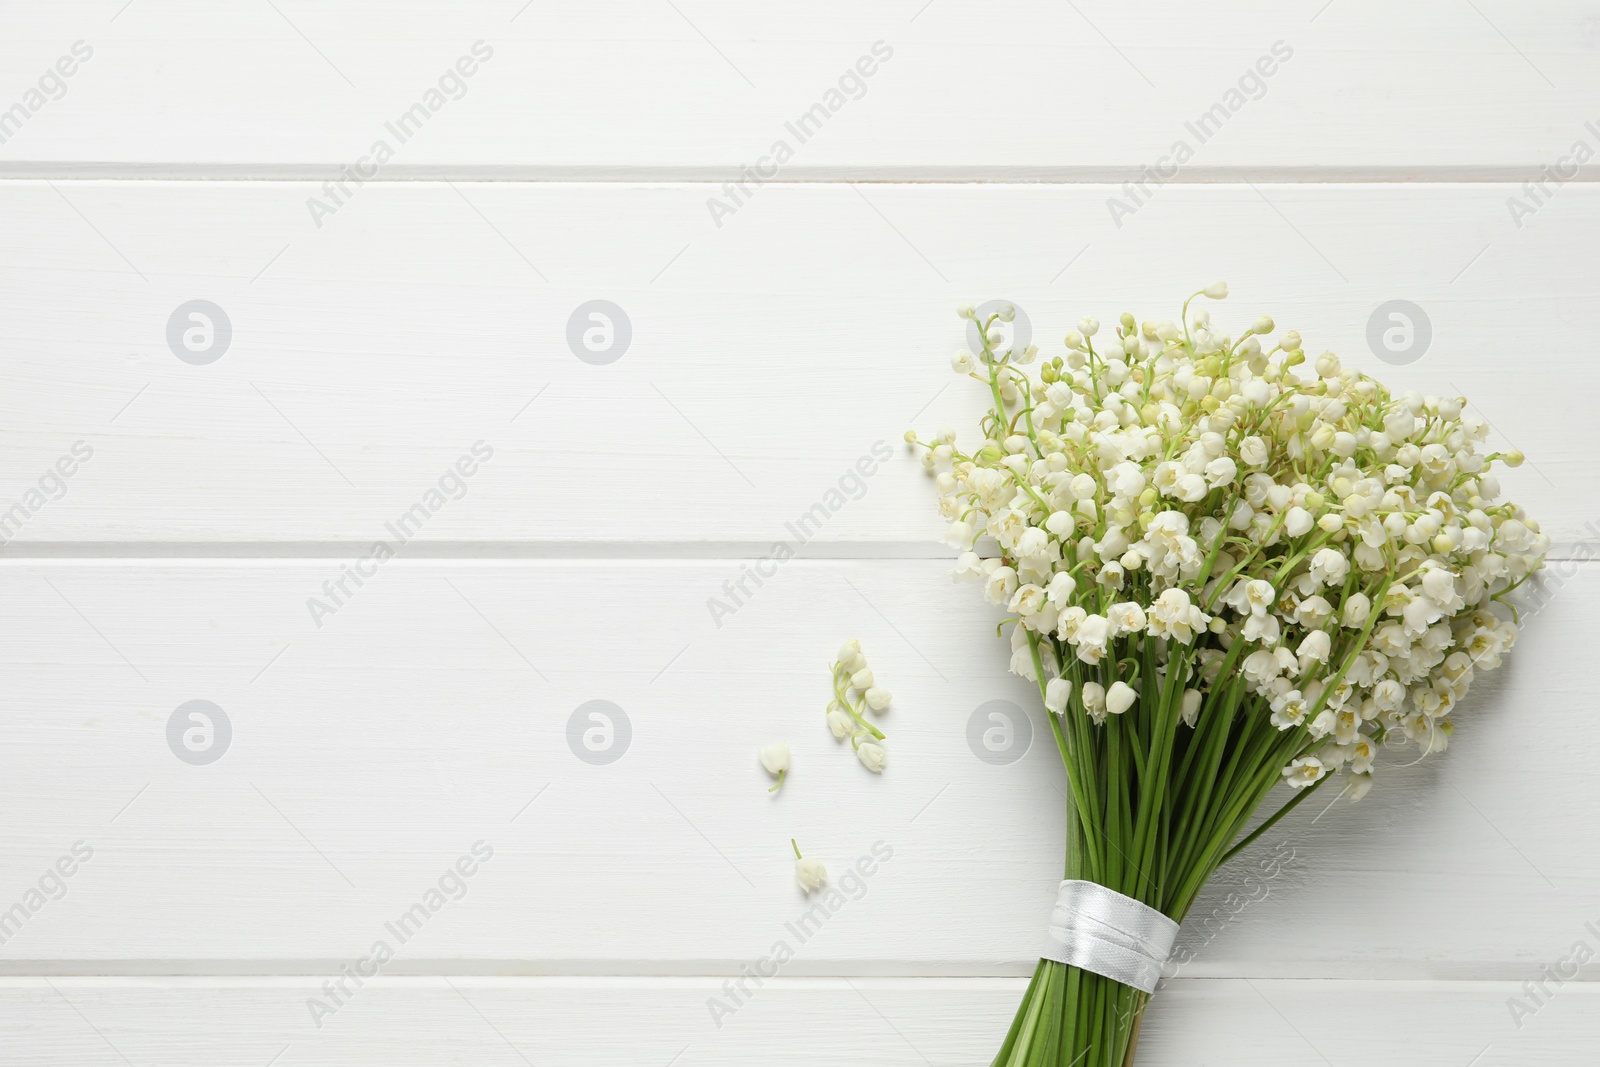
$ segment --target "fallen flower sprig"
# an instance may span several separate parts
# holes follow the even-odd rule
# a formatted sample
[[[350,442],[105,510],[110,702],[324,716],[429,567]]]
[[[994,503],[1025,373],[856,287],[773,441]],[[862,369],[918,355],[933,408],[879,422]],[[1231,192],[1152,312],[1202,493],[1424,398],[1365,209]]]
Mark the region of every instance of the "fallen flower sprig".
[[[828,705],[827,720],[830,731],[837,740],[849,739],[861,763],[875,773],[881,773],[887,762],[887,751],[880,742],[886,739],[884,733],[865,718],[863,712],[869,709],[878,714],[889,706],[891,699],[889,691],[876,685],[876,679],[861,650],[859,641],[853,639],[841,647],[838,660],[832,664],[834,698]],[[852,691],[860,695],[859,702],[851,698]]]
[[[1010,612],[1011,670],[1037,684],[1068,781],[1065,879],[1093,883],[1180,923],[1213,871],[1336,775],[1353,801],[1368,792],[1380,746],[1415,743],[1423,756],[1445,749],[1454,730],[1449,716],[1479,672],[1495,668],[1516,638],[1515,613],[1503,599],[1539,568],[1550,540],[1518,506],[1502,502],[1493,464],[1520,465],[1521,453],[1480,450],[1490,429],[1455,397],[1395,394],[1327,352],[1308,363],[1299,335],[1262,316],[1235,338],[1215,326],[1195,298],[1225,299],[1227,286],[1217,282],[1187,299],[1179,321],[1143,322],[1125,313],[1110,337],[1089,317],[1065,336],[1066,352],[1027,372],[1038,350],[998,352],[1007,311],[976,321],[982,353],[957,352],[951,367],[983,385],[991,401],[978,446],[962,451],[952,430],[927,440],[907,434],[936,480],[948,543],[960,551],[956,574],[980,582],[990,602]],[[1149,994],[1090,969],[1042,959],[994,1064],[1015,1067],[1127,1067]],[[1239,837],[1280,782],[1292,797],[1251,835]],[[999,556],[977,554],[980,535],[998,544]]]

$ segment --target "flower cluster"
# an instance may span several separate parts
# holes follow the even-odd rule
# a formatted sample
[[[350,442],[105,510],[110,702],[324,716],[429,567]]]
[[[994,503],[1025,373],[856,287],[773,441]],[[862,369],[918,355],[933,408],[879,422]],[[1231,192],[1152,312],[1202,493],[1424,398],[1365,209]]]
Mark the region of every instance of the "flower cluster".
[[[867,663],[858,640],[852,639],[841,647],[837,661],[832,664],[834,698],[828,703],[827,724],[835,739],[849,739],[861,763],[874,773],[881,773],[887,761],[887,753],[881,742],[886,736],[862,714],[866,710],[879,714],[889,706],[891,695],[888,690],[878,686],[873,672]]]
[[[1005,311],[977,325],[983,351],[956,353],[953,368],[985,385],[993,400],[978,447],[962,452],[949,430],[929,440],[907,433],[936,479],[949,544],[960,550],[956,575],[980,581],[989,600],[1014,614],[1012,670],[1039,683],[1047,708],[1064,717],[1080,712],[1097,726],[1146,699],[1154,683],[1189,728],[1214,710],[1264,720],[1293,744],[1282,750],[1281,778],[1299,789],[1342,769],[1352,798],[1367,792],[1378,745],[1416,741],[1424,755],[1444,749],[1452,730],[1449,715],[1479,672],[1497,667],[1517,629],[1491,607],[1539,566],[1549,540],[1519,506],[1501,502],[1495,462],[1516,467],[1521,454],[1486,451],[1487,423],[1463,410],[1463,398],[1392,393],[1327,352],[1308,362],[1299,335],[1262,316],[1235,337],[1215,325],[1195,297],[1225,298],[1219,282],[1186,300],[1180,321],[1138,322],[1127,313],[1110,332],[1088,317],[1065,337],[1066,352],[1028,373],[1037,351],[998,352]],[[984,535],[999,552],[976,547]]]

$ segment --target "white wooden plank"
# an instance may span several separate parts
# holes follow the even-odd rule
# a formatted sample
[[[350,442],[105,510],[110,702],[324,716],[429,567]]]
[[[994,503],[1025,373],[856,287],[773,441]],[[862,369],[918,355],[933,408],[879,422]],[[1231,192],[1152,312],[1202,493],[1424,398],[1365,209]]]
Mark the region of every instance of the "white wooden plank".
[[[1542,520],[1563,553],[1592,538],[1600,433],[1588,410],[1600,387],[1600,367],[1588,355],[1600,188],[1568,186],[1519,231],[1506,213],[1509,185],[1169,187],[1118,230],[1105,213],[1109,186],[790,185],[769,187],[719,230],[706,217],[707,185],[393,183],[367,186],[319,231],[305,218],[306,183],[12,182],[1,184],[0,277],[9,293],[2,503],[20,499],[79,439],[95,450],[63,498],[42,506],[12,538],[12,551],[41,542],[369,542],[428,492],[476,440],[495,450],[461,498],[428,519],[419,539],[610,551],[624,544],[724,545],[730,553],[768,550],[884,440],[895,452],[808,536],[812,549],[869,545],[927,553],[939,529],[929,490],[897,440],[907,425],[974,427],[981,391],[950,376],[946,358],[963,341],[955,303],[1001,296],[1022,306],[1047,350],[1084,312],[1166,317],[1207,278],[1227,277],[1236,294],[1222,315],[1243,322],[1263,311],[1398,388],[1464,393],[1531,464],[1506,476],[1508,490]],[[629,349],[605,367],[578,360],[565,339],[574,310],[597,297],[620,304],[633,325]],[[220,304],[233,326],[230,348],[209,366],[180,361],[165,338],[174,310],[196,298]],[[1384,364],[1367,345],[1369,319],[1392,299],[1415,301],[1431,323],[1431,347],[1410,366]]]
[[[1263,0],[1208,9],[1182,4],[923,3],[863,6],[836,0],[785,10],[706,0],[667,5],[635,0],[579,5],[530,5],[512,0],[435,5],[419,0],[318,5],[302,1],[200,8],[167,0],[14,5],[0,24],[9,108],[79,40],[94,53],[59,89],[50,81],[0,150],[9,173],[61,172],[80,164],[107,173],[132,163],[162,173],[323,173],[365,157],[379,138],[395,149],[386,178],[464,168],[521,175],[636,176],[663,169],[724,180],[786,140],[795,151],[783,177],[1111,175],[1119,181],[1166,158],[1180,139],[1195,151],[1182,180],[1243,171],[1398,177],[1480,172],[1520,181],[1567,153],[1591,120],[1600,73],[1592,58],[1600,33],[1591,6],[1576,0],[1533,5],[1487,0],[1467,8],[1441,0],[1400,6],[1369,0],[1275,4]],[[493,54],[458,84],[446,81],[420,133],[403,142],[384,126],[427,95],[477,41]],[[888,57],[868,78],[840,83],[878,41]],[[785,127],[819,103],[826,117],[803,141]],[[1191,131],[1215,107],[1214,126]]]
[[[7,846],[0,858],[0,905],[22,900],[33,913],[0,946],[6,973],[319,973],[362,955],[481,838],[496,854],[396,955],[390,973],[727,974],[770,951],[807,909],[793,881],[792,836],[841,875],[880,840],[893,851],[801,947],[785,974],[1026,974],[1059,872],[1062,797],[1058,766],[1041,722],[1027,755],[1006,767],[979,761],[965,739],[969,718],[991,699],[1034,708],[973,589],[948,583],[942,562],[790,561],[719,629],[705,607],[741,562],[390,562],[317,630],[305,605],[338,562],[94,564],[9,562],[0,572],[0,703],[7,726],[0,762]],[[1587,608],[1600,568],[1575,566],[1529,621],[1510,663],[1473,693],[1450,751],[1417,767],[1387,758],[1378,789],[1361,805],[1299,811],[1202,899],[1187,930],[1184,975],[1520,979],[1567,950],[1596,916],[1595,744],[1585,663],[1596,634]],[[867,773],[825,733],[826,665],[837,642],[857,634],[897,701],[884,720],[892,761],[881,779]],[[231,721],[231,744],[217,763],[190,766],[167,747],[168,718],[189,700],[214,701]],[[601,767],[580,761],[567,743],[569,718],[591,699],[624,708],[632,734],[622,759]],[[29,904],[26,894],[78,840],[94,849],[59,900]],[[782,736],[795,745],[796,771],[775,799],[754,760],[755,745]]]
[[[73,1],[0,11],[0,180],[0,265],[7,317],[0,487],[0,823],[0,1056],[7,1064],[718,1063],[963,1064],[986,1062],[1015,1006],[1059,867],[1060,776],[1043,732],[1015,765],[983,764],[963,739],[971,711],[994,698],[1035,705],[986,631],[994,616],[942,572],[928,491],[896,442],[904,426],[970,425],[978,403],[944,372],[957,300],[1014,299],[1048,340],[1086,311],[1159,317],[1213,275],[1232,281],[1238,319],[1264,310],[1396,386],[1465,393],[1531,464],[1505,480],[1570,557],[1593,557],[1597,371],[1587,357],[1600,191],[1570,164],[1600,147],[1600,22],[1582,1],[1229,6],[909,2],[890,10],[825,1],[787,12],[709,0],[554,7],[502,2],[231,6]],[[1452,751],[1419,767],[1392,767],[1362,806],[1298,811],[1201,898],[1144,1034],[1139,1063],[1559,1064],[1592,1059],[1600,985],[1547,981],[1576,950],[1600,947],[1589,658],[1599,566],[1560,563],[1540,587],[1521,646],[1463,709]],[[822,732],[823,663],[846,635],[860,634],[895,693],[889,774],[873,779]],[[317,626],[306,602],[435,486],[447,493],[408,546]],[[563,337],[575,307],[600,297],[625,307],[635,338],[615,364],[582,363]],[[1424,359],[1395,368],[1366,346],[1369,315],[1393,298],[1420,303],[1435,335]],[[200,298],[224,307],[235,336],[217,363],[180,362],[164,336],[175,307]],[[190,765],[168,746],[173,710],[197,698],[225,707],[232,735],[220,762]],[[592,699],[627,708],[633,735],[617,763],[589,765],[569,747],[569,719]],[[850,899],[812,931],[785,850],[790,835],[827,860]],[[318,1028],[306,999],[383,938],[397,945],[384,973]],[[707,1002],[782,939],[796,958],[719,1028]],[[476,69],[405,143],[387,126],[472,51]],[[746,603],[725,591],[779,538],[823,558],[783,564]],[[769,798],[750,749],[787,734],[799,761],[784,794]],[[384,139],[395,151],[371,184],[330,196],[316,185]],[[783,139],[796,149],[771,182],[734,196],[721,187]],[[1182,142],[1194,157],[1145,191],[1119,186]],[[876,50],[858,99],[826,100],[845,70]],[[835,486],[849,498],[804,535],[790,528]],[[1226,94],[1256,62],[1273,67],[1253,100]],[[821,100],[830,113],[805,142],[787,123]],[[707,607],[719,594],[739,606],[719,627]]]
[[[172,1065],[284,1063],[302,1067],[393,1064],[712,1065],[766,1062],[779,1049],[786,1060],[838,1067],[963,1067],[988,1062],[1004,1033],[1024,983],[1016,979],[772,979],[716,1027],[706,1002],[726,998],[719,979],[495,979],[454,977],[371,979],[317,1028],[306,1003],[321,994],[316,979],[0,979],[0,1032],[13,1065],[162,1063]],[[1285,1062],[1458,1067],[1467,1064],[1567,1065],[1586,1062],[1600,1033],[1600,987],[1591,982],[1567,983],[1518,1028],[1506,1003],[1526,996],[1517,984],[1260,980],[1176,980],[1160,991],[1146,1015],[1138,1053],[1138,1067],[1192,1067],[1196,1064],[1277,1065]]]

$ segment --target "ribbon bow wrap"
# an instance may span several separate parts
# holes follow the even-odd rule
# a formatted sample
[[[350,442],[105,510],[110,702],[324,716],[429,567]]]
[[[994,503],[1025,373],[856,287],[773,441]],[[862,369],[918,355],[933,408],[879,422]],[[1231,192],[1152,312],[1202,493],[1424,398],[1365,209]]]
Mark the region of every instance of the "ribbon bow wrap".
[[[1042,958],[1085,969],[1148,993],[1153,992],[1161,976],[1162,968],[1172,952],[1179,924],[1157,910],[1097,883],[1081,880],[1061,881],[1051,917]]]

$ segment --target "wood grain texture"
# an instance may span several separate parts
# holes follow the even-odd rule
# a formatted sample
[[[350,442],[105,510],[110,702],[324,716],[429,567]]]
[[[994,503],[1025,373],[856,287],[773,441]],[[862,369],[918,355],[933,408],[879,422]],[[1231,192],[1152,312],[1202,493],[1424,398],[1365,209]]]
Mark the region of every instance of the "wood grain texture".
[[[1034,693],[1005,670],[1008,651],[989,635],[997,615],[938,561],[790,561],[718,628],[706,609],[737,562],[390,562],[318,629],[305,604],[340,563],[8,563],[1,572],[0,659],[7,744],[0,750],[8,844],[0,864],[0,905],[19,899],[76,840],[95,849],[60,900],[40,906],[0,947],[8,973],[304,973],[363,956],[481,838],[495,856],[396,953],[395,973],[728,975],[785,939],[797,942],[789,975],[1020,975],[1030,970],[1059,871],[1063,782]],[[1584,677],[1586,601],[1600,579],[1592,564],[1548,592],[1507,665],[1473,692],[1449,752],[1414,767],[1403,749],[1386,755],[1378,789],[1361,805],[1307,806],[1212,885],[1185,930],[1184,976],[1523,979],[1598,923],[1592,701]],[[855,634],[897,699],[884,718],[891,765],[875,778],[827,734],[822,718],[832,649]],[[210,766],[184,764],[168,749],[168,717],[195,698],[219,704],[232,724],[232,745]],[[1032,747],[1010,765],[982,763],[967,740],[970,721],[991,700],[1009,700],[1032,721]],[[632,724],[622,759],[594,767],[569,748],[569,720],[590,700],[614,701]],[[811,928],[794,877],[789,837],[828,863],[851,898]],[[795,746],[795,771],[774,799],[753,748],[783,736]],[[893,854],[852,880],[843,876],[880,841]]]
[[[1167,188],[1118,230],[1104,211],[1110,186],[789,185],[767,188],[719,230],[705,216],[706,185],[383,184],[364,187],[319,231],[305,217],[306,183],[28,182],[0,183],[10,223],[0,236],[0,276],[10,297],[2,502],[19,499],[79,439],[95,450],[62,499],[40,507],[12,537],[12,552],[47,543],[369,542],[426,494],[476,440],[495,450],[464,495],[427,519],[419,540],[610,552],[644,544],[739,556],[764,552],[833,492],[837,500],[804,533],[812,551],[899,555],[938,552],[932,494],[898,439],[906,428],[974,427],[982,390],[950,374],[947,356],[964,342],[956,302],[1005,297],[1021,306],[1048,353],[1082,314],[1168,317],[1197,286],[1218,275],[1234,288],[1217,321],[1247,322],[1263,311],[1395,387],[1467,395],[1494,427],[1496,445],[1521,447],[1532,462],[1504,479],[1567,556],[1595,537],[1599,432],[1587,413],[1600,384],[1586,315],[1600,270],[1600,187],[1568,186],[1519,231],[1508,218],[1504,185],[1226,185]],[[565,340],[574,309],[597,297],[620,304],[633,326],[630,347],[609,366],[580,361]],[[194,298],[221,305],[233,326],[231,347],[205,367],[180,361],[167,346],[168,318]],[[1373,314],[1396,298],[1420,305],[1433,337],[1422,358],[1401,367],[1380,361],[1367,340]],[[862,480],[852,473],[879,441],[893,458]]]
[[[370,980],[318,1029],[306,1001],[322,995],[312,979],[0,979],[0,1027],[9,1063],[22,1067],[159,1063],[179,1067],[219,1062],[320,1067],[391,1064],[442,1065],[742,1065],[774,1058],[821,1067],[967,1067],[988,1062],[1025,983],[1015,979],[771,979],[716,1027],[706,1002],[727,997],[716,979],[499,979],[443,976]],[[1465,983],[1179,979],[1161,989],[1146,1016],[1139,1051],[1140,1067],[1217,1067],[1245,1063],[1400,1063],[1429,1067],[1528,1065],[1558,1067],[1587,1062],[1600,1032],[1600,986],[1568,983],[1518,1028],[1506,1003],[1525,994],[1514,983]]]
[[[1139,1067],[1308,1063],[1461,1067],[1588,1063],[1600,1034],[1594,966],[1534,997],[1527,986],[1600,937],[1592,594],[1600,593],[1597,363],[1588,355],[1599,281],[1600,15],[1586,0],[1181,4],[827,0],[783,10],[722,0],[192,5],[165,0],[66,0],[0,10],[0,720],[0,1054],[5,1065],[723,1064],[960,1065],[988,1062],[1030,970],[1059,869],[1063,784],[1035,696],[1013,675],[976,590],[950,584],[930,488],[898,441],[905,428],[972,427],[984,398],[948,373],[959,302],[1015,301],[1048,353],[1080,316],[1162,318],[1213,277],[1232,283],[1223,323],[1266,313],[1398,389],[1463,394],[1530,463],[1503,481],[1552,536],[1556,561],[1530,594],[1522,642],[1461,708],[1451,750],[1414,767],[1396,752],[1361,805],[1306,805],[1213,881],[1194,910],[1142,1038]],[[826,661],[854,634],[894,693],[887,773],[873,778],[825,733]],[[214,701],[233,731],[221,760],[194,766],[169,747],[169,719],[188,700]],[[633,336],[614,363],[584,362],[566,340],[576,310],[594,299],[620,306]],[[167,338],[176,310],[198,299],[221,307],[233,336],[215,363],[181,361]],[[1034,734],[1015,763],[984,763],[966,740],[993,700]],[[394,958],[319,1028],[306,1001],[382,942]],[[1410,361],[1368,340],[1389,301],[1416,304],[1432,340]],[[612,701],[632,731],[615,763],[579,759],[588,701]],[[793,883],[790,836],[827,861],[843,894],[822,919]],[[794,958],[719,1028],[707,1003],[782,943]],[[796,771],[774,799],[752,750],[786,735]],[[402,558],[362,562],[398,523]]]
[[[319,5],[300,0],[214,9],[154,0],[14,6],[0,21],[3,60],[17,95],[80,39],[94,50],[91,58],[0,147],[7,173],[324,174],[365,157],[380,137],[394,143],[387,176],[458,174],[559,177],[681,175],[727,180],[785,138],[795,150],[782,176],[811,178],[1108,176],[1120,181],[1167,157],[1180,139],[1195,150],[1180,178],[1305,175],[1400,178],[1483,175],[1522,181],[1568,152],[1595,114],[1600,20],[1582,0],[1532,5],[1493,0],[1396,5],[1367,0],[1238,3],[1208,10],[1184,4],[910,1],[864,6],[837,0],[782,11],[716,0],[552,5],[509,0],[438,5],[419,0]],[[471,77],[447,85],[420,131],[402,144],[385,126],[419,102],[478,40],[494,53]],[[893,55],[858,83],[838,83],[879,40]],[[785,127],[819,103],[830,109],[803,142]],[[1276,45],[1284,61],[1248,81]],[[1198,134],[1188,128],[1216,106],[1227,108]]]

